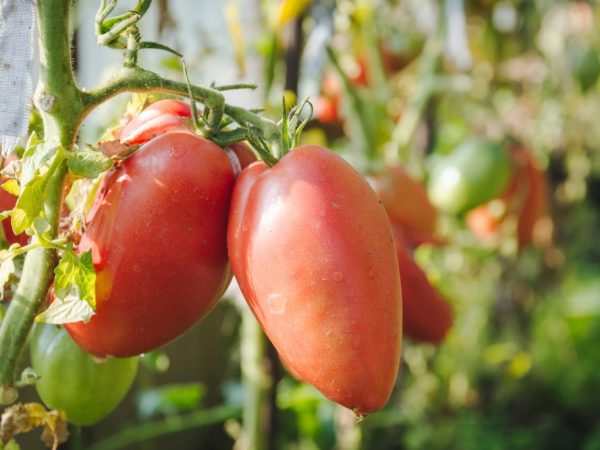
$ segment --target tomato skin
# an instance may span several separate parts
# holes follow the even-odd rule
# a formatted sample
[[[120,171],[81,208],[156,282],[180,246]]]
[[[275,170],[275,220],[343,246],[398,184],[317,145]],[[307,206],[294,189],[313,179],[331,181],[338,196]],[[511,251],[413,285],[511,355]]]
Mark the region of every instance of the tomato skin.
[[[536,167],[533,159],[530,154],[526,166],[526,170],[529,182],[529,187],[519,218],[517,229],[517,238],[520,249],[532,243],[535,237],[535,231],[538,221],[549,214],[550,192],[550,186],[546,173]]]
[[[453,323],[453,312],[451,306],[429,282],[426,275],[413,259],[404,240],[402,232],[394,227],[394,234],[401,278],[403,309],[403,330],[406,335],[413,340],[438,344],[444,340]]]
[[[233,168],[225,151],[213,143],[191,133],[178,131],[164,134],[149,142],[107,176],[88,218],[88,223],[80,243],[80,251],[91,249],[97,276],[96,284],[97,310],[89,323],[66,324],[66,328],[80,346],[94,355],[123,357],[139,354],[161,346],[176,338],[206,315],[221,296],[231,279],[226,248],[227,217],[234,180]]]
[[[363,415],[381,409],[390,396],[398,371],[402,334],[401,292],[397,261],[389,220],[368,183],[343,159],[325,148],[313,145],[303,145],[289,153],[270,169],[262,162],[253,163],[242,172],[234,189],[228,232],[228,245],[232,268],[243,294],[261,325],[285,363],[299,377],[313,385],[328,398]]]
[[[49,408],[65,410],[69,422],[81,426],[93,425],[101,420],[116,408],[131,387],[136,375],[138,364],[138,358],[109,359],[103,362],[96,362],[92,356],[79,348],[63,328],[52,325],[36,324],[31,337],[31,361],[33,369],[40,378],[36,383],[36,389],[40,397]]]
[[[428,197],[425,187],[409,175],[403,167],[398,165],[387,167],[370,178],[371,185],[382,203],[392,224],[401,229],[404,236],[414,247],[424,242],[439,242],[435,236],[438,220],[438,214]]]
[[[168,99],[155,102],[146,108],[123,127],[119,134],[120,141],[125,144],[141,144],[146,142],[157,136],[166,132],[179,130],[183,131],[191,129],[190,119],[191,117],[191,109],[190,105],[180,100]]]
[[[253,162],[257,160],[256,156],[249,146],[244,142],[238,142],[228,146],[227,148],[232,150],[236,156],[242,170]]]
[[[437,164],[431,172],[428,182],[428,191],[429,197],[435,206],[451,214],[462,214],[494,198],[503,192],[509,182],[511,170],[511,162],[508,154],[501,145],[479,138],[471,138],[460,145],[449,155]]]

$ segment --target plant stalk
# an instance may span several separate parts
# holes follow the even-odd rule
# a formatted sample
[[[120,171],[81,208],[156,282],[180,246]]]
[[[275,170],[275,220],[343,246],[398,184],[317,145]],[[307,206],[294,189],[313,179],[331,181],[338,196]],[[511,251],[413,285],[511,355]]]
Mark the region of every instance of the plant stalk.
[[[62,146],[67,150],[71,150],[75,142],[78,126],[83,108],[79,90],[76,86],[71,65],[71,54],[69,32],[70,0],[41,0],[36,2],[38,21],[40,52],[40,70],[39,81],[34,100],[40,111],[44,124],[46,142],[51,145]],[[17,399],[17,391],[13,384],[17,376],[15,370],[19,356],[24,346],[35,316],[47,293],[57,261],[56,250],[41,248],[33,250],[26,255],[22,276],[17,289],[0,328],[0,403],[10,404]],[[64,181],[67,169],[66,162],[62,161],[51,177],[45,193],[44,208],[51,235],[56,237],[63,197]]]
[[[137,67],[123,67],[116,72],[112,78],[106,85],[92,91],[82,92],[86,113],[116,95],[126,92],[144,92],[153,91],[188,96],[188,87],[186,83],[179,82],[166,79],[153,72]],[[211,110],[223,108],[223,112],[242,125],[249,124],[261,130],[265,138],[271,141],[277,140],[279,136],[279,128],[275,122],[257,115],[243,108],[225,104],[223,94],[217,89],[207,88],[195,85],[190,86],[195,99],[200,101]]]
[[[116,450],[124,448],[128,448],[132,445],[158,437],[176,433],[186,430],[223,422],[228,419],[239,417],[241,409],[237,406],[224,405],[204,410],[199,410],[184,416],[182,415],[174,416],[129,427],[120,432],[101,441],[89,447],[89,450]]]
[[[267,419],[270,414],[269,408],[271,407],[269,400],[270,391],[273,387],[266,364],[266,338],[260,326],[252,313],[249,309],[244,309],[242,313],[241,336],[241,358],[242,380],[245,387],[245,399],[243,413],[243,427],[244,431],[242,448],[250,450],[269,450],[270,423]]]

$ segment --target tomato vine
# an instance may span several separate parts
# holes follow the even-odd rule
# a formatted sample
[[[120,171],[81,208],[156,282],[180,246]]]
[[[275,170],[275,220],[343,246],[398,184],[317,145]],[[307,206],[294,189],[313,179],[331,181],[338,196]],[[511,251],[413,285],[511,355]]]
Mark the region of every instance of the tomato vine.
[[[125,62],[107,83],[94,89],[84,90],[77,85],[72,68],[69,23],[71,16],[71,0],[46,0],[36,2],[39,35],[40,61],[39,81],[34,97],[34,102],[42,118],[44,130],[43,142],[37,147],[29,147],[33,175],[29,183],[21,185],[21,196],[14,211],[13,224],[18,220],[22,229],[29,228],[33,236],[31,244],[13,253],[27,251],[22,276],[0,329],[0,404],[11,404],[17,399],[18,391],[15,386],[16,364],[36,315],[40,311],[58,263],[56,239],[64,195],[65,179],[70,166],[69,161],[75,152],[78,132],[82,123],[91,111],[118,94],[128,92],[160,92],[185,96],[191,91],[195,100],[204,104],[208,137],[218,141],[223,118],[227,116],[250,135],[277,145],[280,139],[280,129],[277,123],[246,109],[225,103],[222,91],[241,88],[252,88],[251,85],[214,86],[208,87],[187,84],[164,78],[137,65],[137,53],[139,49],[149,48],[171,50],[161,44],[140,42],[137,24],[150,4],[149,0],[141,0],[135,9],[120,16],[108,18],[116,4],[116,0],[102,1],[96,22],[99,44],[126,49]],[[43,226],[39,229],[33,225],[38,217],[43,217]],[[90,161],[91,165],[102,165],[102,161]]]

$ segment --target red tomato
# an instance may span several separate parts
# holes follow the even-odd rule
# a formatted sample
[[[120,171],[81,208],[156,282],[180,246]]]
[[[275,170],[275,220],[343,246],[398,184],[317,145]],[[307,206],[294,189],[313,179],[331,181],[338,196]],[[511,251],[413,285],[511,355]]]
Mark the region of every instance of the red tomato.
[[[426,242],[440,242],[435,236],[438,218],[438,213],[429,200],[425,187],[413,178],[400,166],[391,166],[371,178],[371,183],[385,209],[392,224],[401,229],[404,236],[413,246]]]
[[[181,100],[167,99],[153,103],[135,117],[122,128],[119,134],[120,141],[125,144],[140,144],[146,142],[155,137],[168,131],[185,130],[190,130],[191,106]]]
[[[96,285],[97,311],[89,323],[67,324],[66,328],[77,343],[87,351],[96,355],[121,357],[135,355],[157,348],[176,338],[207,314],[221,296],[231,279],[226,248],[226,229],[231,194],[234,182],[233,168],[226,153],[214,143],[188,132],[171,132],[162,135],[145,144],[140,150],[107,175],[90,214],[79,247],[81,251],[91,250],[97,275]]]
[[[522,248],[530,244],[534,241],[536,227],[540,220],[549,214],[549,205],[550,189],[548,179],[545,172],[538,169],[530,156],[527,163],[526,170],[528,175],[529,187],[519,218],[517,229],[517,235],[519,247]]]
[[[314,115],[315,119],[324,124],[334,125],[341,123],[341,118],[339,114],[339,97],[335,98],[324,95],[317,97],[314,105],[315,113]]]
[[[245,168],[257,159],[255,154],[247,144],[243,142],[238,142],[228,146],[227,148],[232,150],[240,164],[240,169]]]
[[[337,76],[330,74],[325,74],[321,88],[321,95],[315,101],[315,110],[314,115],[315,119],[324,124],[331,125],[341,124],[342,119],[340,115],[341,100],[344,94],[341,84]],[[366,65],[366,61],[364,57],[357,58],[357,73],[350,77],[350,81],[354,87],[364,87],[368,85]]]
[[[397,260],[390,225],[384,210],[366,181],[338,155],[319,146],[303,145],[289,153],[271,168],[262,162],[253,163],[240,174],[233,194],[228,233],[228,247],[233,271],[244,295],[255,315],[287,366],[301,378],[313,385],[330,399],[363,415],[380,409],[388,401],[398,370],[402,336],[401,291]]]
[[[403,309],[403,332],[413,340],[428,342],[435,344],[442,342],[453,323],[453,312],[451,306],[429,282],[426,275],[415,262],[410,254],[401,232],[394,228],[395,234],[397,255],[401,278]]]

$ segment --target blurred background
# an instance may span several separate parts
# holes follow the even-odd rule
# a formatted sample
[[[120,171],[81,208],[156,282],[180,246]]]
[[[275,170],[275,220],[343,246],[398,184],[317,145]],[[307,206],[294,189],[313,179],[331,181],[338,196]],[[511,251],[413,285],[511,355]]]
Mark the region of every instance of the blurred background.
[[[94,428],[74,429],[65,449],[270,449],[600,449],[600,129],[600,32],[600,12],[595,1],[518,0],[352,0],[155,0],[140,28],[144,38],[163,42],[184,54],[194,83],[245,81],[258,84],[258,90],[227,93],[229,103],[264,109],[272,118],[280,114],[282,95],[290,105],[309,96],[315,111],[302,140],[327,146],[339,152],[364,174],[373,174],[398,164],[427,192],[435,208],[435,227],[425,239],[413,239],[406,249],[441,301],[452,306],[453,325],[434,338],[423,336],[416,324],[405,338],[400,375],[387,407],[357,423],[351,412],[338,407],[285,372],[234,287],[210,316],[179,340],[160,351],[146,355],[133,391],[112,415]],[[97,46],[92,28],[97,1],[75,2],[76,69],[82,86],[96,86],[122,60],[120,52]],[[453,200],[438,194],[454,190],[444,168],[451,165],[485,171],[484,182],[466,185],[458,196],[482,195],[468,206],[453,206]],[[81,140],[92,143],[124,113],[126,96],[106,105],[85,122]],[[180,60],[166,52],[142,51],[141,64],[172,78],[183,79]],[[510,164],[489,160],[483,148],[491,143],[502,149]],[[464,163],[452,156],[466,141],[479,148]],[[38,448],[37,436],[26,436],[22,448]],[[437,322],[436,310],[424,310],[425,322]],[[131,8],[134,2],[120,1],[122,9]],[[419,204],[407,215],[420,216]],[[495,191],[484,193],[497,180]]]

